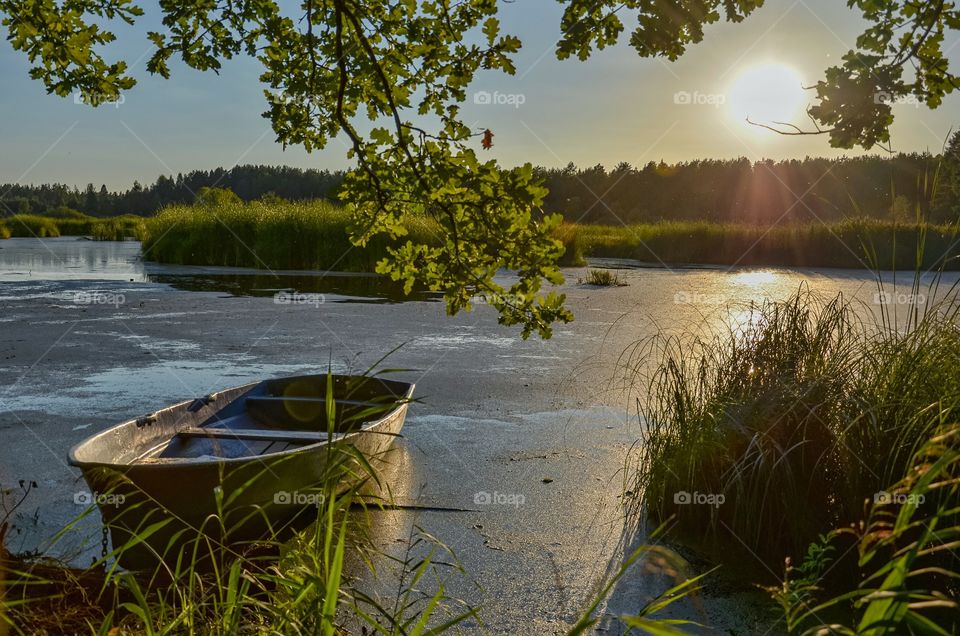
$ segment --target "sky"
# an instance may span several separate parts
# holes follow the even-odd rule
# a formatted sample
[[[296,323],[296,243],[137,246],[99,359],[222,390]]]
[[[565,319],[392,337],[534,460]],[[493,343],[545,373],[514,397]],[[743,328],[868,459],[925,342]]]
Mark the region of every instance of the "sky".
[[[785,137],[749,125],[742,120],[747,113],[755,118],[788,116],[803,126],[803,109],[812,96],[797,87],[813,84],[852,47],[864,24],[841,0],[770,0],[741,24],[720,23],[707,27],[704,42],[691,46],[678,62],[642,58],[625,42],[594,54],[588,62],[555,59],[562,5],[550,0],[517,0],[501,3],[502,30],[523,40],[515,77],[490,70],[477,75],[462,111],[465,120],[477,129],[489,128],[495,133],[494,148],[485,152],[509,167],[527,162],[543,166],[642,164],[652,161],[676,162],[701,158],[793,158],[860,154],[864,151],[832,149],[826,136]],[[40,82],[29,79],[27,58],[0,42],[0,71],[5,83],[0,98],[0,183],[106,184],[109,189],[127,189],[133,182],[152,183],[158,175],[252,163],[327,169],[349,168],[345,146],[339,139],[311,155],[298,148],[281,148],[262,113],[266,108],[258,61],[244,57],[227,62],[219,75],[202,73],[175,63],[170,81],[149,75],[145,67],[150,50],[144,33],[159,26],[159,10],[141,1],[147,12],[134,27],[116,29],[119,38],[109,52],[127,60],[138,83],[119,103],[94,109],[70,99],[48,95]],[[960,95],[952,95],[935,111],[909,103],[894,105],[893,148],[899,151],[939,151],[951,128],[960,124]],[[958,38],[951,35],[945,45],[953,65],[960,64]],[[764,100],[773,93],[775,109]]]

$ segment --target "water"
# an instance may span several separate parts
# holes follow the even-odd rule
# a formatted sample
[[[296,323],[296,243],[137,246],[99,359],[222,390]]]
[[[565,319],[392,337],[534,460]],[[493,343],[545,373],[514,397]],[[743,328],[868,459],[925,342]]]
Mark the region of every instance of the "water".
[[[392,303],[410,301],[439,301],[441,295],[416,288],[409,295],[404,293],[403,285],[381,276],[357,273],[293,271],[267,271],[244,268],[178,266],[146,262],[142,259],[139,241],[103,242],[67,237],[49,239],[17,238],[0,241],[0,282],[35,283],[41,281],[122,281],[134,283],[158,283],[186,291],[222,292],[234,296],[278,296],[293,303],[326,302],[325,296],[331,295],[330,302],[373,303]]]
[[[0,240],[0,282],[14,282],[44,280],[105,280],[146,281],[146,275],[140,252],[140,242],[105,242],[91,241],[74,237],[61,237],[49,239],[17,238]]]
[[[98,243],[65,238],[0,240],[0,487],[32,480],[41,485],[12,521],[19,534],[8,539],[15,551],[38,548],[78,512],[71,497],[82,484],[63,460],[70,446],[110,425],[181,400],[266,377],[303,372],[362,371],[402,344],[383,366],[404,369],[402,378],[417,382],[417,399],[399,443],[408,457],[393,492],[405,503],[474,510],[477,492],[524,495],[524,506],[493,506],[467,513],[381,513],[385,545],[400,549],[413,521],[453,547],[472,579],[484,583],[482,594],[469,582],[448,581],[450,593],[487,609],[485,615],[502,633],[519,633],[535,619],[554,626],[592,592],[593,576],[619,554],[624,459],[641,434],[635,402],[623,397],[622,388],[637,377],[629,372],[631,347],[659,332],[708,334],[751,322],[751,303],[787,298],[802,285],[828,298],[841,293],[867,312],[890,311],[904,317],[915,307],[907,275],[884,274],[882,291],[871,272],[848,270],[649,268],[637,262],[594,260],[591,266],[614,268],[628,286],[603,288],[577,284],[586,268],[567,268],[561,289],[577,320],[556,327],[553,340],[519,339],[517,329],[498,326],[496,312],[486,305],[450,318],[430,294],[399,298],[377,277],[203,267],[174,267],[142,262],[137,243]],[[326,303],[279,303],[268,298],[289,291],[330,295]],[[926,287],[936,277],[926,274],[921,289],[924,307],[936,301]],[[740,598],[709,598],[707,607],[739,605]],[[94,291],[118,303],[88,303]],[[954,284],[960,275],[951,272],[943,285]],[[99,527],[87,526],[96,542]]]

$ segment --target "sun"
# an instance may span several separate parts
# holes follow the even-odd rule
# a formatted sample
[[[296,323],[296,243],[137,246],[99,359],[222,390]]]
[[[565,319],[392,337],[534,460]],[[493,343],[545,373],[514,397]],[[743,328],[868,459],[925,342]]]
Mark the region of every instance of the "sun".
[[[756,123],[770,124],[774,122],[801,123],[797,120],[802,115],[809,100],[809,94],[803,87],[802,79],[795,69],[787,65],[779,63],[768,63],[744,69],[732,82],[727,92],[727,105],[730,115],[735,119],[754,129],[761,130],[746,123],[747,119]]]

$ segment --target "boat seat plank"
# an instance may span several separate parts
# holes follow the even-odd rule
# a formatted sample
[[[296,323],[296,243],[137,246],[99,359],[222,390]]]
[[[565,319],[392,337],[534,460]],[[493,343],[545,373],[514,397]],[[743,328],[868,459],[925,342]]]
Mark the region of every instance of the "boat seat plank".
[[[297,443],[314,443],[326,441],[328,436],[326,432],[258,429],[235,429],[190,427],[178,431],[177,435],[183,437],[267,441]]]
[[[246,402],[255,404],[264,403],[299,402],[306,403],[326,403],[326,398],[322,397],[270,396],[251,396],[246,398]],[[395,406],[395,403],[389,402],[378,402],[362,401],[343,399],[334,399],[336,406],[390,407]]]

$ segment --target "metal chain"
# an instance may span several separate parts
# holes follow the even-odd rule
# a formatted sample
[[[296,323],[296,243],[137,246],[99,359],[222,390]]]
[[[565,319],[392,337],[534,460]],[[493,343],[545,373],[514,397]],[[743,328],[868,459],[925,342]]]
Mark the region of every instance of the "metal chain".
[[[106,526],[102,526],[101,549],[101,557],[106,558],[108,551],[108,530]]]

